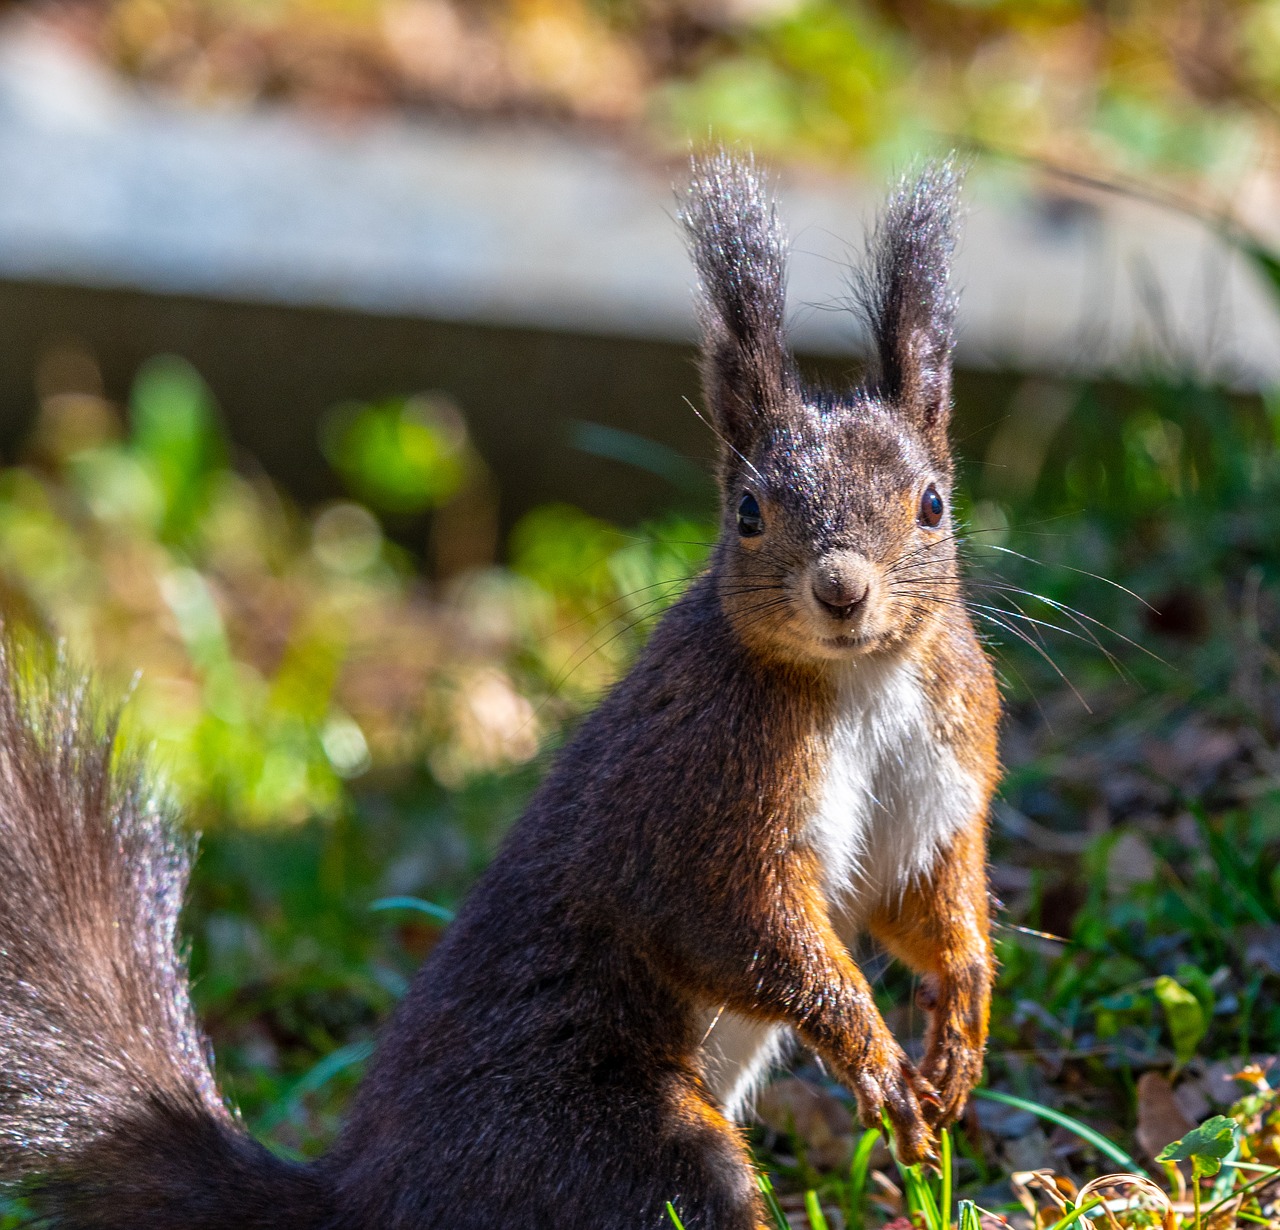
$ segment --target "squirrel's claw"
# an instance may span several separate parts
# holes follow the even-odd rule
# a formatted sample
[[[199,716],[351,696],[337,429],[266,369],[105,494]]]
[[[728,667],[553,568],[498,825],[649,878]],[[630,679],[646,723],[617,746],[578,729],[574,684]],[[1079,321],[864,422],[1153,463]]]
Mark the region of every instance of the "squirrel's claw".
[[[865,1127],[880,1128],[886,1116],[892,1129],[895,1154],[903,1164],[910,1165],[928,1160],[934,1153],[933,1116],[923,1108],[941,1106],[940,1094],[900,1051],[880,1067],[863,1069],[850,1083],[857,1099],[860,1120]]]

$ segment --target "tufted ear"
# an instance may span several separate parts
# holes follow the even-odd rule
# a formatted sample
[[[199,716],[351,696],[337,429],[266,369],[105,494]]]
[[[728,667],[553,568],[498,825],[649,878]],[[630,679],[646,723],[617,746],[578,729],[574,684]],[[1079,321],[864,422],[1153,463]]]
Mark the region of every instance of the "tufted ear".
[[[855,297],[871,331],[877,365],[875,385],[876,393],[923,434],[931,448],[945,455],[951,407],[951,380],[956,300],[950,288],[950,267],[956,239],[956,217],[960,176],[952,160],[930,166],[914,180],[904,180],[890,199],[872,237],[867,262],[855,283]]]
[[[701,367],[705,394],[717,426],[730,448],[745,450],[770,419],[781,415],[796,380],[785,336],[786,238],[777,217],[775,204],[753,159],[736,159],[723,150],[695,160],[680,214],[700,283],[700,314],[703,336]]]

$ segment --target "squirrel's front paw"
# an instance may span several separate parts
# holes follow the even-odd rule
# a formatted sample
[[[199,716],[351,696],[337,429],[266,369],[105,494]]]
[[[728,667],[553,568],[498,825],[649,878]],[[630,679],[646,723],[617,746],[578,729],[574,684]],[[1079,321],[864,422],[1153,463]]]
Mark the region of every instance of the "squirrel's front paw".
[[[868,1060],[848,1075],[848,1083],[857,1100],[860,1120],[866,1128],[882,1127],[882,1115],[886,1115],[893,1130],[895,1153],[900,1161],[909,1166],[934,1157],[934,1140],[932,1124],[936,1117],[937,1093],[930,1082],[915,1067],[896,1044],[882,1048],[883,1058]]]
[[[917,1004],[930,1013],[930,1026],[926,1035],[926,1051],[921,1071],[938,1092],[938,1102],[925,1110],[934,1129],[945,1125],[959,1117],[972,1090],[980,1080],[983,1071],[986,1033],[987,997],[972,984],[980,980],[939,985],[934,979],[925,979],[917,995]]]
[[[984,1049],[971,1043],[960,1031],[945,1026],[940,1029],[928,1048],[922,1068],[923,1075],[937,1091],[937,1101],[926,1109],[932,1127],[944,1126],[959,1117],[972,1090],[981,1078],[984,1061]]]

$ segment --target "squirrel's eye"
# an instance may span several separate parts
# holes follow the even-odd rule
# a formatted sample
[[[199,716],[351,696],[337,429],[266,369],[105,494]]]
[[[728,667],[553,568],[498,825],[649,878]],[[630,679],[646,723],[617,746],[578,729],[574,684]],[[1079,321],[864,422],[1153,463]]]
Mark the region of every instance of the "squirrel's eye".
[[[761,535],[764,529],[762,514],[758,503],[754,496],[747,492],[741,498],[737,511],[738,529],[741,537],[753,537]]]
[[[934,485],[930,484],[922,495],[919,513],[919,522],[927,528],[936,528],[941,521],[944,510],[944,504],[942,498]]]

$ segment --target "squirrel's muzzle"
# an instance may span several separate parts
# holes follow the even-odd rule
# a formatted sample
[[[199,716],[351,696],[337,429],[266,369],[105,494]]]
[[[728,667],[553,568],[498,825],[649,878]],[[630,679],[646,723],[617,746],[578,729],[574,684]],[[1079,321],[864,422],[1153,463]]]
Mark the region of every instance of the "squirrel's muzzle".
[[[873,572],[870,562],[858,552],[842,550],[823,555],[811,568],[811,590],[819,609],[834,619],[846,621],[857,615],[870,594],[873,582]]]

